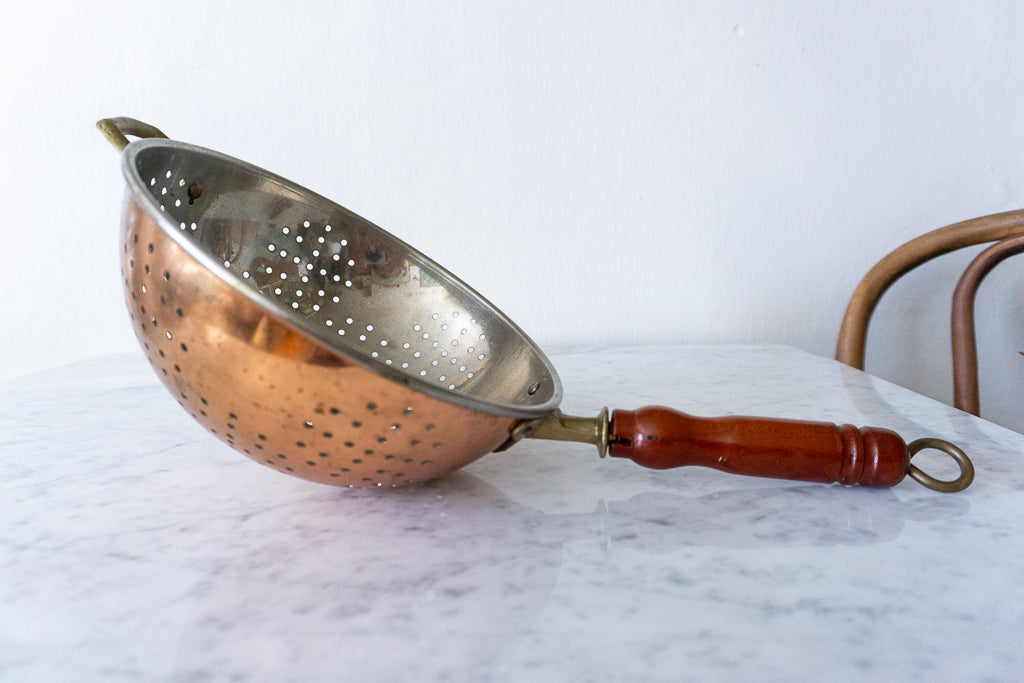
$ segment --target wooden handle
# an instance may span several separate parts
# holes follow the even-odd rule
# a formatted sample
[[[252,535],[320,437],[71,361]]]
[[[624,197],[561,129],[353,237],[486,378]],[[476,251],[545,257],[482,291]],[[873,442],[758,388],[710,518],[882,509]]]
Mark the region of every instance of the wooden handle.
[[[692,416],[666,407],[650,406],[633,411],[615,410],[612,415],[609,451],[612,456],[629,458],[646,467],[664,469],[690,465],[704,466],[735,474],[825,483],[858,484],[874,487],[890,487],[900,482],[908,472],[910,455],[903,438],[890,430],[781,419],[741,417],[704,418]]]

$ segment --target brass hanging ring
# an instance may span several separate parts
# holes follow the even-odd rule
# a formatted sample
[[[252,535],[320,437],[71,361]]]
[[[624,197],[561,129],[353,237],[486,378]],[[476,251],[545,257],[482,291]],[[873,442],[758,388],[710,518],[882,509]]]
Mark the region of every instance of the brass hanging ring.
[[[960,474],[956,479],[949,481],[939,480],[927,474],[913,464],[909,465],[908,474],[916,481],[926,487],[939,492],[950,493],[964,490],[974,481],[974,465],[964,451],[955,445],[942,439],[934,438],[923,438],[914,441],[907,446],[912,459],[919,451],[931,448],[944,452],[952,458],[958,465],[960,469]]]

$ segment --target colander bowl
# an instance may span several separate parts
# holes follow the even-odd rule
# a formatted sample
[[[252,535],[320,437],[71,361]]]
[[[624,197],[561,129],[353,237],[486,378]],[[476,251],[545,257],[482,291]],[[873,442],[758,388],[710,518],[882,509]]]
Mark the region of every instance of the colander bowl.
[[[459,468],[502,445],[516,422],[552,413],[562,396],[558,375],[544,354],[520,329],[483,298],[426,256],[364,219],[310,191],[273,174],[217,152],[164,138],[133,141],[122,153],[122,168],[127,184],[122,213],[122,271],[125,297],[134,330],[149,360],[172,395],[206,429],[236,449],[270,467],[316,482],[362,486],[389,486],[430,479]]]

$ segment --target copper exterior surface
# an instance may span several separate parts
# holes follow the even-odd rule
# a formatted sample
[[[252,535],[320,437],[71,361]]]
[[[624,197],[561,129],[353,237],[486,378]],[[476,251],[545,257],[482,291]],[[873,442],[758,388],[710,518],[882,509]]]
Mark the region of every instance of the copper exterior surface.
[[[504,443],[518,418],[485,413],[443,401],[381,376],[316,343],[241,294],[175,243],[128,193],[124,202],[122,270],[126,301],[136,335],[158,375],[182,407],[214,435],[256,461],[283,472],[321,483],[364,487],[401,485],[437,477],[466,465]]]

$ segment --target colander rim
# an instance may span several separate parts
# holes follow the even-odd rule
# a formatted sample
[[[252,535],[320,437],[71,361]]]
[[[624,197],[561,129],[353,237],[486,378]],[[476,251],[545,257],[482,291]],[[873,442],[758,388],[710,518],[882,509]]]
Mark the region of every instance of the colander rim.
[[[496,306],[446,268],[383,228],[333,201],[295,182],[248,162],[214,150],[176,140],[156,138],[134,140],[124,149],[121,159],[122,171],[132,198],[171,240],[218,278],[280,323],[297,331],[331,352],[350,360],[384,378],[451,404],[490,414],[527,419],[543,417],[555,411],[562,400],[562,384],[554,365],[537,344],[513,321]],[[374,359],[369,353],[347,339],[328,334],[321,327],[294,313],[276,299],[263,296],[243,283],[239,278],[193,241],[183,237],[166,212],[160,210],[159,202],[149,191],[138,170],[136,161],[139,154],[151,148],[170,148],[213,157],[218,161],[236,166],[244,172],[254,173],[301,195],[303,199],[351,214],[389,236],[435,273],[466,293],[511,331],[513,335],[526,345],[543,365],[553,384],[550,398],[541,403],[528,405],[494,400],[451,390]]]

